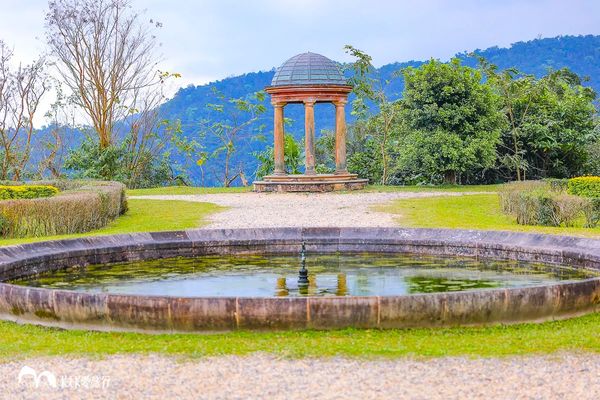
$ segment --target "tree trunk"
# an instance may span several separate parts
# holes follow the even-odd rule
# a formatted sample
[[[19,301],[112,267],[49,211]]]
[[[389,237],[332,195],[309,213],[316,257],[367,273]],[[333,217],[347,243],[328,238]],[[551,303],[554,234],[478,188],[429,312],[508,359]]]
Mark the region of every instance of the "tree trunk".
[[[455,171],[446,171],[444,175],[444,183],[446,184],[450,184],[455,185],[457,176]]]

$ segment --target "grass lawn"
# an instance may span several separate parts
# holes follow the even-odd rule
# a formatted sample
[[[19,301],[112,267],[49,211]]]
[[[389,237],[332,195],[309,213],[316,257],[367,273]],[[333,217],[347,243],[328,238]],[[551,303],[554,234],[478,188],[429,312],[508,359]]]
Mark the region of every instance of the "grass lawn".
[[[0,322],[0,360],[49,355],[68,355],[91,356],[130,353],[156,353],[172,355],[196,356],[241,355],[260,352],[286,357],[324,356],[381,357],[421,356],[426,357],[453,356],[499,356],[552,353],[559,351],[579,351],[600,352],[600,312],[573,319],[536,324],[525,324],[478,328],[419,329],[395,330],[357,330],[281,332],[271,333],[249,332],[236,332],[221,334],[173,334],[155,335],[132,333],[118,333],[70,331],[4,322]]]
[[[514,219],[501,212],[497,194],[479,194],[451,197],[436,197],[398,200],[390,205],[377,207],[380,210],[396,214],[400,225],[408,227],[479,229],[486,230],[504,230],[565,235],[572,235],[592,237],[600,237],[600,228],[526,226],[517,224]]]
[[[497,192],[502,185],[449,185],[427,186],[395,186],[373,185],[368,185],[365,191],[372,192]],[[353,193],[361,193],[357,191]]]
[[[0,240],[0,245],[7,245],[40,241],[88,236],[138,232],[177,230],[200,227],[206,224],[206,218],[209,214],[220,211],[222,207],[209,203],[177,201],[147,200],[129,199],[129,210],[125,215],[121,216],[104,228],[83,234],[78,234],[29,238],[5,239]]]

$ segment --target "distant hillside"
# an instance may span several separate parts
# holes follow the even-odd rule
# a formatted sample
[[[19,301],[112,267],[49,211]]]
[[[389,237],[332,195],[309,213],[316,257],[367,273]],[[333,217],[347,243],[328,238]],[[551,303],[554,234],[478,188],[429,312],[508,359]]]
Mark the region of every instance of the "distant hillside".
[[[483,56],[502,69],[515,67],[524,72],[541,76],[551,68],[555,69],[567,67],[582,76],[590,78],[587,84],[600,93],[600,36],[586,35],[588,36],[567,36],[534,40],[514,43],[510,48],[494,47],[473,52]],[[214,102],[213,87],[231,98],[245,97],[269,85],[274,74],[274,70],[263,72],[254,72],[228,78],[204,85],[181,88],[172,99],[161,106],[162,115],[169,120],[181,120],[184,133],[191,136],[197,133],[199,121],[205,118],[216,118],[220,116],[207,110],[207,104]],[[248,178],[252,176],[256,168],[256,159],[251,155],[253,151],[261,150],[271,142],[272,122],[272,112],[270,107],[259,123],[267,125],[267,141],[250,140],[240,146],[234,160],[233,165],[244,164]],[[333,105],[320,104],[315,107],[315,121],[318,134],[322,129],[333,129],[334,125]],[[304,117],[302,105],[288,105],[285,110],[286,117],[294,120],[286,130],[302,138]],[[408,66],[419,66],[424,61],[409,61],[384,65],[377,70],[376,74],[383,81],[390,79],[393,73]],[[395,99],[400,97],[403,89],[402,79],[394,79],[386,89],[390,98]],[[468,51],[456,55],[467,65],[476,66],[476,60],[468,57]],[[200,171],[196,168],[189,172],[194,181],[199,182]],[[212,185],[217,184],[209,172],[206,176],[205,184]],[[71,132],[69,143],[78,143],[81,139]],[[205,141],[206,150],[211,151],[217,145],[213,142]],[[48,128],[42,129],[38,137],[44,137]],[[351,117],[348,109],[347,115],[351,123]]]
[[[566,66],[580,75],[591,79],[586,83],[600,93],[600,36],[588,35],[584,36],[568,36],[540,39],[515,43],[509,48],[492,47],[484,50],[478,49],[474,51],[502,69],[515,67],[524,72],[540,76],[544,75],[548,69],[558,69]],[[212,91],[213,87],[229,97],[243,97],[260,90],[269,85],[275,70],[263,72],[255,72],[228,78],[205,85],[188,87],[180,89],[173,98],[161,107],[166,119],[180,119],[185,133],[191,136],[196,132],[198,121],[211,115],[205,106],[212,101]],[[270,142],[250,141],[241,146],[237,156],[238,161],[245,165],[249,176],[254,172],[256,164],[251,152],[265,147]],[[334,129],[334,118],[332,106],[324,104],[316,107],[315,116],[317,132],[323,129]],[[286,106],[286,116],[294,121],[291,126],[286,129],[297,137],[301,137],[303,133],[303,108],[299,105]],[[409,66],[419,66],[424,61],[409,61],[384,65],[377,70],[377,74],[381,80],[389,79],[394,72]],[[395,79],[387,88],[388,96],[393,99],[400,97],[403,89],[402,79]],[[467,65],[476,66],[476,60],[468,57],[468,51],[456,55]],[[270,131],[272,124],[271,108],[260,123],[265,123]],[[213,144],[206,143],[209,150]],[[193,177],[197,177],[193,170]]]

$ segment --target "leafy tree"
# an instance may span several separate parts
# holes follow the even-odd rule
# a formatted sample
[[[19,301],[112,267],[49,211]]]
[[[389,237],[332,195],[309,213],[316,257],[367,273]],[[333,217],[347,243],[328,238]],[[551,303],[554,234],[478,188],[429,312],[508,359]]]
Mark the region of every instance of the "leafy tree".
[[[284,139],[284,154],[286,170],[286,173],[291,174],[300,174],[303,161],[302,153],[303,143],[295,139],[293,135],[289,134],[285,134]],[[268,146],[265,150],[258,152],[254,152],[253,154],[257,159],[259,163],[254,178],[258,180],[274,172],[274,150],[273,146]]]
[[[402,144],[399,150],[399,162],[397,169],[408,176],[420,176],[425,182],[434,182],[457,183],[460,177],[472,174],[484,169],[493,167],[496,159],[496,148],[504,120],[498,106],[498,98],[487,84],[483,83],[481,73],[473,68],[462,66],[457,58],[448,63],[442,63],[433,59],[418,68],[409,67],[403,70],[405,85],[401,107],[402,119],[409,132],[402,140]]]
[[[214,117],[203,119],[200,123],[197,143],[206,141],[212,143],[214,150],[208,154],[203,152],[199,154],[198,165],[203,166],[206,162],[213,161],[212,172],[224,187],[229,187],[239,178],[244,186],[248,185],[244,171],[244,166],[242,162],[237,165],[233,165],[239,146],[253,140],[261,139],[265,124],[258,124],[259,118],[266,110],[264,103],[266,93],[259,91],[246,98],[229,98],[215,89],[213,93],[214,102],[207,105]],[[188,144],[191,139],[187,139]]]
[[[349,66],[353,73],[350,82],[353,86],[353,92],[356,97],[352,104],[352,114],[359,120],[368,120],[369,134],[374,144],[378,148],[381,165],[380,184],[388,184],[390,165],[390,142],[397,136],[400,116],[398,104],[389,100],[385,88],[390,84],[390,80],[383,80],[373,77],[375,69],[371,63],[372,59],[368,54],[347,44],[344,49],[357,60]],[[374,103],[378,112],[373,116],[369,110],[368,103]],[[362,159],[366,156],[355,155],[353,163],[358,159]],[[396,74],[392,74],[392,78],[396,77]]]
[[[600,117],[596,116],[595,119],[595,129],[593,135],[594,139],[586,147],[587,159],[586,163],[584,167],[584,173],[591,175],[600,176]]]
[[[583,86],[580,78],[568,69],[548,72],[544,77],[537,79],[533,76],[524,74],[513,68],[498,72],[497,67],[480,57],[479,61],[488,81],[500,98],[503,112],[508,123],[503,133],[499,151],[499,159],[503,167],[513,171],[512,176],[508,175],[508,179],[513,177],[519,180],[529,178],[564,177],[581,173],[587,158],[586,145],[596,137],[594,133],[594,116],[596,112],[593,102],[596,96],[593,90]]]
[[[479,57],[479,61],[488,81],[499,95],[501,100],[502,110],[508,122],[508,128],[503,131],[502,140],[500,144],[499,159],[502,165],[515,171],[517,181],[524,179],[529,166],[525,154],[522,129],[529,114],[533,108],[533,104],[541,87],[537,83],[533,75],[523,75],[515,68],[511,68],[498,72],[496,66],[487,62],[484,57]]]
[[[95,135],[88,135],[80,145],[70,150],[64,160],[64,168],[75,178],[81,178],[119,181],[124,183],[130,188],[139,188],[163,186],[173,184],[187,184],[187,176],[180,171],[178,164],[173,162],[169,151],[154,152],[147,148],[143,150],[131,152],[132,141],[136,138],[132,135],[126,136],[119,144],[101,148],[98,143]],[[167,125],[162,133],[167,136],[172,127]],[[168,124],[165,120],[164,125]]]
[[[525,147],[525,151],[529,159],[530,171],[529,178],[538,178],[551,177],[562,178],[582,174],[588,155],[586,146],[598,139],[598,132],[594,130],[594,117],[597,111],[593,103],[597,95],[591,88],[582,86],[581,78],[565,68],[557,71],[553,71],[539,80],[538,85],[542,86],[534,103],[533,108],[523,127]]]

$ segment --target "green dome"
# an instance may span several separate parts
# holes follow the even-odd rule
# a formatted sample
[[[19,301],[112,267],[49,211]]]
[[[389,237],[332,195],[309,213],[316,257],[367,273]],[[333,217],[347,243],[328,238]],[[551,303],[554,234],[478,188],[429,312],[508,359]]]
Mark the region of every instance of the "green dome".
[[[314,53],[308,52],[294,56],[281,65],[276,71],[272,81],[271,86],[291,86],[330,85],[347,85],[347,82],[336,63],[324,56]]]

